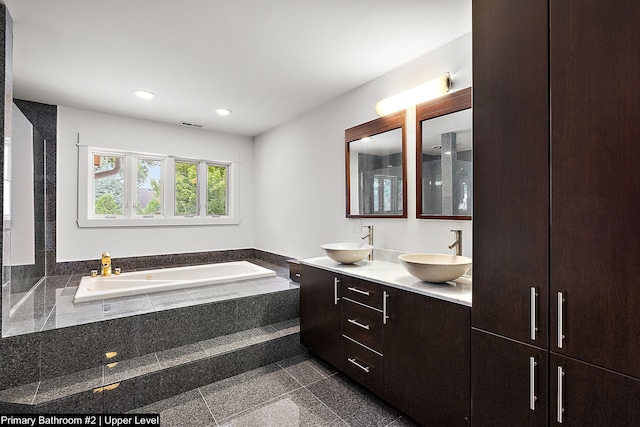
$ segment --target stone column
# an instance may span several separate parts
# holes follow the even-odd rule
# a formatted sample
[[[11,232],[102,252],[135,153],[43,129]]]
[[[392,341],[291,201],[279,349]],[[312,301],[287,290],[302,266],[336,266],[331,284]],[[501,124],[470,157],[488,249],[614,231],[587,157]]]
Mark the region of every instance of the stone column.
[[[454,186],[453,175],[457,159],[457,149],[456,134],[452,132],[441,134],[441,157],[442,179],[442,215],[453,215],[453,202],[454,204],[453,195]]]

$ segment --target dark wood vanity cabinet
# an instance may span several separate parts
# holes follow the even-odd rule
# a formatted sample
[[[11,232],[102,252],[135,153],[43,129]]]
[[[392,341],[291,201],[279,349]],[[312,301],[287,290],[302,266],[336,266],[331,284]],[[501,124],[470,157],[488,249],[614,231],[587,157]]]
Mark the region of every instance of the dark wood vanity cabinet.
[[[388,294],[386,311],[388,317],[384,326],[384,388],[384,396],[386,400],[425,426],[469,426],[470,412],[470,308],[468,307],[388,287]]]
[[[546,350],[524,344],[485,332],[473,329],[471,333],[472,360],[471,371],[471,388],[473,392],[472,405],[472,426],[545,426],[548,414],[547,384],[548,354]]]
[[[547,2],[538,0],[473,0],[473,124],[474,153],[473,288],[471,367],[472,425],[479,426],[546,426],[548,415],[547,391],[549,262],[549,142],[548,11]],[[536,391],[535,405],[531,405],[532,386]],[[533,371],[531,357],[537,364]]]
[[[557,425],[560,413],[563,425],[638,425],[639,414],[640,342],[640,288],[636,282],[640,274],[640,184],[640,144],[636,143],[640,130],[640,81],[638,53],[640,49],[640,3],[628,1],[616,6],[600,0],[473,0],[474,238],[472,373],[472,423],[476,425]],[[530,395],[529,366],[521,359],[538,358],[542,353],[548,358],[546,376],[549,394],[533,411],[526,404]],[[625,82],[619,90],[604,81]],[[563,368],[564,383],[559,384],[558,368]],[[536,412],[545,407],[546,419]]]
[[[547,347],[547,318],[548,278],[549,182],[548,55],[547,42],[548,23],[546,0],[473,0],[473,80],[474,200],[473,235],[473,326],[543,348]],[[537,293],[535,340],[531,340],[531,288]]]
[[[378,395],[383,396],[383,388],[384,372],[383,357],[385,350],[383,343],[385,330],[384,319],[384,301],[386,294],[385,288],[378,284],[347,276],[343,276],[342,287],[342,326],[343,348],[342,369],[346,374]]]
[[[551,353],[550,360],[550,405],[549,409],[550,421],[549,425],[560,426],[574,426],[578,427],[589,426],[640,426],[640,380],[596,367],[588,363]]]
[[[640,3],[629,0],[615,6],[601,1],[564,0],[550,2],[550,53],[552,90],[551,95],[551,206],[551,318],[550,350],[625,374],[640,378],[640,285],[640,143],[640,71]],[[612,81],[625,81],[622,89],[616,91],[600,83],[603,75]]]
[[[470,308],[465,306],[343,275],[336,275],[327,271],[303,265],[300,298],[301,341],[317,355],[336,366],[351,378],[378,395],[422,425],[468,425],[470,414]],[[337,317],[342,321],[336,323],[335,312],[330,303],[332,294],[338,295],[341,314]],[[337,294],[330,287],[335,276],[339,280]],[[341,360],[335,361],[336,349],[341,351]],[[332,345],[333,349],[323,349],[323,345]],[[321,286],[324,292],[317,291]],[[338,336],[342,342],[336,342]]]
[[[340,369],[342,358],[341,345],[342,341],[341,332],[341,323],[340,284],[341,276],[332,272],[303,265],[302,264],[300,282],[300,342],[317,355],[336,367]]]

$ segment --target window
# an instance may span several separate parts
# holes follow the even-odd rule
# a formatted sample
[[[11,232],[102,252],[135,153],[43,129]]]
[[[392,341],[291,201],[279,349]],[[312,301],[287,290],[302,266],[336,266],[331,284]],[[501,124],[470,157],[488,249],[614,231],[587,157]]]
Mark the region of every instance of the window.
[[[125,169],[124,164],[125,160],[124,156],[104,155],[95,152],[93,156],[94,161],[93,176],[93,193],[94,197],[93,210],[93,215],[124,215],[125,211]]]
[[[207,164],[207,215],[218,216],[227,215],[227,167],[219,165]]]
[[[162,196],[162,178],[163,160],[152,159],[148,158],[136,158],[137,162],[136,173],[137,171],[136,196],[136,203],[135,201],[136,214],[145,216],[154,215],[162,215],[163,211]]]
[[[373,181],[373,213],[382,213],[387,214],[400,212],[402,208],[403,195],[402,194],[402,179],[396,176],[375,174]]]
[[[175,215],[192,216],[196,215],[197,211],[198,192],[197,177],[197,163],[179,162],[175,162]]]
[[[171,156],[124,152],[79,146],[79,181],[78,226],[85,227],[189,225],[239,224],[237,188],[239,163],[192,159],[175,159]]]

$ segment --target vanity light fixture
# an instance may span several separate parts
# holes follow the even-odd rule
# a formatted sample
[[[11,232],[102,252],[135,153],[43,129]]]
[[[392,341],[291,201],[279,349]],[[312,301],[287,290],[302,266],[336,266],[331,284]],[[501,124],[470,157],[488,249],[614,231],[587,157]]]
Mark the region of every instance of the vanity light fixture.
[[[151,99],[155,97],[155,94],[149,91],[145,90],[138,89],[133,91],[136,96],[142,99]]]
[[[230,115],[232,111],[230,109],[224,108],[218,108],[214,111],[219,115],[222,116],[226,116]]]
[[[407,90],[377,102],[375,107],[376,111],[379,116],[384,116],[394,112],[400,111],[446,94],[450,89],[452,85],[452,79],[448,72],[439,77]]]

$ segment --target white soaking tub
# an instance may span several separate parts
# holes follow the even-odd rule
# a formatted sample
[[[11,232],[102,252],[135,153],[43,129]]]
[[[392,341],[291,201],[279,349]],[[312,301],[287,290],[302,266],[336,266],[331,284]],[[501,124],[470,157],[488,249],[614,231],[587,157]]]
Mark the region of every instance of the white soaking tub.
[[[271,277],[277,275],[274,271],[254,264],[247,261],[236,261],[223,263],[161,269],[124,273],[117,275],[92,277],[88,276],[82,277],[74,298],[74,303],[164,291],[209,285],[227,283],[244,280]]]

